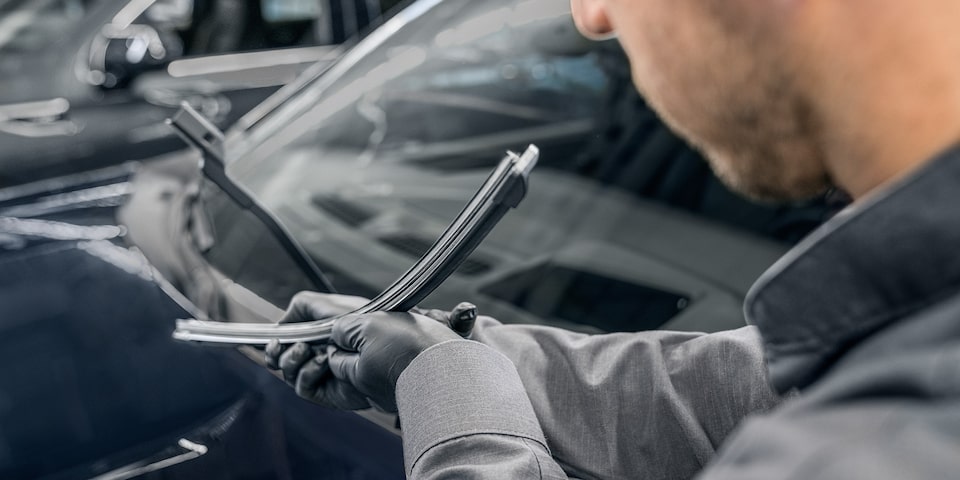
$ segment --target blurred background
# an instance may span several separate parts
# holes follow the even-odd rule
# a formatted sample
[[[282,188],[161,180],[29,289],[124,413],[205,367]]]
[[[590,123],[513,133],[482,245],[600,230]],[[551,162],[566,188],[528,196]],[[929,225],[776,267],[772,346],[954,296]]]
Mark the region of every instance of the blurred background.
[[[575,31],[566,0],[0,0],[0,478],[204,479],[263,478],[403,478],[402,455],[394,418],[383,414],[333,412],[304,402],[257,363],[260,353],[247,349],[207,348],[179,343],[169,338],[178,317],[230,322],[273,322],[299,290],[333,291],[371,297],[389,285],[427,251],[505,154],[535,143],[542,151],[526,199],[422,306],[445,309],[467,300],[502,322],[542,324],[595,333],[660,329],[715,331],[742,326],[741,302],[752,282],[783,252],[843,206],[843,200],[826,198],[798,205],[758,205],[730,193],[713,175],[698,153],[669,131],[633,88],[624,55],[614,42],[588,42]],[[164,121],[186,103],[210,122],[204,151],[189,147]],[[240,188],[284,227],[275,229],[229,192]]]

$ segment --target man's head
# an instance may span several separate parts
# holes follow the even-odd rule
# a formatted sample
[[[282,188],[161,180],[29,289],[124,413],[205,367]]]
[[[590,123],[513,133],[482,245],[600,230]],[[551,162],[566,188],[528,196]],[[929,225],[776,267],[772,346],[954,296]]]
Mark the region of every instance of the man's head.
[[[817,120],[811,115],[809,103],[795,81],[786,48],[776,30],[776,9],[790,1],[700,0],[572,0],[574,17],[581,32],[594,37],[615,33],[629,56],[635,85],[669,125],[703,151],[717,174],[732,187],[750,196],[772,200],[805,198],[824,191],[829,183],[819,146]],[[763,3],[771,4],[766,9],[757,5]]]
[[[918,111],[933,92],[910,104],[902,92],[896,92],[873,77],[899,78],[905,59],[916,59],[918,54],[901,45],[925,46],[915,33],[930,29],[923,19],[914,26],[904,17],[921,18],[914,3],[896,0],[572,0],[574,19],[583,34],[596,38],[615,34],[627,53],[637,88],[670,126],[705,153],[716,173],[733,188],[752,197],[774,200],[802,199],[818,194],[835,182],[850,190],[872,188],[892,175],[855,162],[889,153],[888,166],[904,160],[896,155],[932,154],[917,146],[913,150],[874,145],[898,128],[871,124],[873,117],[898,117],[930,114]],[[923,4],[937,4],[945,16],[960,11],[943,7],[956,1],[928,0]],[[928,135],[930,144],[942,141],[942,135]],[[930,65],[949,57],[923,59]],[[843,165],[837,157],[849,157]],[[960,67],[960,54],[953,61]],[[890,21],[886,31],[879,27]]]

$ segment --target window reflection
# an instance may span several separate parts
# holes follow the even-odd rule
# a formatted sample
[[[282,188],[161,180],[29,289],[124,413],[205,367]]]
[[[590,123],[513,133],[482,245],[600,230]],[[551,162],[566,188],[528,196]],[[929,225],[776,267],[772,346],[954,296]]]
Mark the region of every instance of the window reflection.
[[[634,90],[624,54],[614,44],[587,42],[575,32],[566,0],[446,0],[395,32],[382,44],[342,71],[336,68],[245,138],[246,147],[230,166],[231,173],[283,221],[342,292],[369,296],[387,286],[417,260],[453,219],[507,149],[520,150],[532,142],[543,152],[525,202],[502,222],[464,265],[427,300],[426,307],[446,308],[468,299],[501,321],[551,324],[594,331],[635,330],[663,327],[696,329],[734,327],[742,324],[741,301],[756,277],[792,243],[819,224],[830,212],[823,204],[773,207],[751,204],[723,188],[700,156],[667,128]],[[696,318],[711,318],[710,325],[696,324]]]

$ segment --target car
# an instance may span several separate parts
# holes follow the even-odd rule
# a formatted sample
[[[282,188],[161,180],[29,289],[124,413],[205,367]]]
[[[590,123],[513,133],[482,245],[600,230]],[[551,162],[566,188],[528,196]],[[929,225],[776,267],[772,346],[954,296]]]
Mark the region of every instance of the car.
[[[5,83],[0,95],[0,187],[105,166],[122,160],[143,159],[179,149],[182,143],[161,124],[183,101],[189,102],[222,127],[226,127],[310,65],[335,58],[341,50],[339,46],[380,17],[380,5],[363,0],[302,2],[294,0],[13,0],[0,5],[0,71]]]
[[[671,133],[633,89],[623,54],[615,44],[588,42],[575,32],[567,0],[421,0],[411,3],[323,71],[308,72],[241,118],[223,137],[212,129],[202,142],[206,152],[179,151],[139,164],[127,164],[0,190],[0,311],[8,312],[0,352],[23,356],[45,349],[56,359],[0,373],[2,385],[13,385],[0,420],[22,436],[4,439],[22,457],[47,458],[36,445],[85,453],[70,463],[100,474],[128,465],[158,464],[94,441],[95,435],[63,434],[46,443],[29,437],[37,422],[24,406],[35,401],[40,412],[62,412],[62,421],[43,424],[53,431],[103,425],[132,444],[168,443],[177,438],[176,455],[197,455],[193,443],[221,452],[232,444],[189,432],[205,419],[212,423],[244,396],[284,398],[265,411],[282,413],[248,428],[246,438],[271,437],[300,449],[281,457],[288,467],[326,474],[304,451],[343,471],[374,478],[403,474],[392,418],[336,413],[291,398],[292,391],[257,365],[258,351],[180,345],[169,337],[177,317],[227,322],[274,322],[297,291],[317,290],[372,296],[402,274],[428,248],[506,152],[537,144],[542,155],[523,203],[508,214],[467,261],[422,304],[428,308],[449,308],[464,300],[503,322],[551,325],[589,332],[637,331],[661,328],[716,331],[744,325],[740,303],[753,280],[791,246],[842,206],[843,199],[827,198],[799,205],[764,206],[741,199],[722,186],[695,150]],[[168,470],[169,478],[190,478],[191,470],[229,463],[229,453],[207,454]],[[127,406],[119,419],[107,413],[73,426],[106,390],[113,405]],[[298,425],[316,434],[295,443],[273,425]],[[256,443],[244,445],[244,459],[277,454]],[[180,406],[174,414],[144,400],[159,395]],[[84,375],[50,374],[59,365],[78,365]],[[54,341],[44,345],[34,338],[39,325]],[[367,447],[344,435],[346,431],[371,440]],[[28,468],[8,459],[0,473],[13,468]],[[237,202],[237,189],[254,200]],[[84,348],[70,350],[75,336]]]

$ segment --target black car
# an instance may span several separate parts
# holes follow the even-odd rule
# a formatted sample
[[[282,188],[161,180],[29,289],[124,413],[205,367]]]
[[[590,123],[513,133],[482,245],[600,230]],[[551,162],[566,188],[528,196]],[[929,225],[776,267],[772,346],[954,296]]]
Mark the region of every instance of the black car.
[[[100,473],[118,468],[119,448],[100,444],[83,428],[108,428],[119,438],[188,440],[173,453],[190,456],[193,443],[228,456],[232,444],[251,457],[275,455],[288,463],[263,462],[321,477],[329,472],[309,461],[323,458],[329,470],[374,478],[402,474],[399,444],[389,442],[391,420],[329,412],[304,402],[251,408],[252,412],[298,410],[256,424],[246,438],[269,438],[266,444],[298,447],[281,455],[258,443],[240,445],[188,430],[191,421],[216,424],[238,398],[293,395],[235,350],[181,345],[168,338],[177,317],[233,322],[274,322],[294,293],[308,288],[371,296],[388,285],[416,260],[460,210],[505,151],[536,143],[543,152],[525,200],[423,305],[443,309],[467,299],[501,321],[547,324],[593,332],[633,331],[662,328],[714,331],[743,325],[740,305],[751,282],[790,246],[833,212],[830,202],[771,207],[748,203],[723,188],[697,153],[672,134],[633,90],[622,52],[614,45],[587,42],[575,32],[566,0],[418,0],[367,37],[324,73],[309,72],[241,119],[221,144],[228,177],[201,175],[199,152],[174,153],[139,166],[134,164],[0,190],[0,310],[6,313],[1,351],[16,357],[47,350],[55,360],[1,372],[0,384],[10,386],[0,424],[18,426],[4,441],[20,454],[9,458],[45,458],[39,447],[85,453],[71,463]],[[224,191],[240,186],[285,225],[279,234]],[[76,428],[54,439],[36,438],[34,412],[64,412],[49,428]],[[102,397],[131,409],[113,417],[108,408],[93,420],[78,423]],[[168,471],[169,478],[187,478],[209,465],[200,456]],[[9,459],[0,471],[55,472]],[[146,400],[158,396],[180,407],[172,412]],[[283,244],[292,239],[310,259],[306,263]],[[55,365],[74,365],[84,374],[60,373]],[[293,423],[316,435],[306,437],[286,429]],[[358,447],[344,430],[371,441]]]
[[[11,0],[0,5],[0,132],[0,187],[109,165],[119,161],[147,158],[178,149],[182,145],[161,122],[186,100],[223,128],[229,125],[311,64],[334,59],[340,51],[337,46],[381,16],[379,4],[363,1],[225,0]]]

